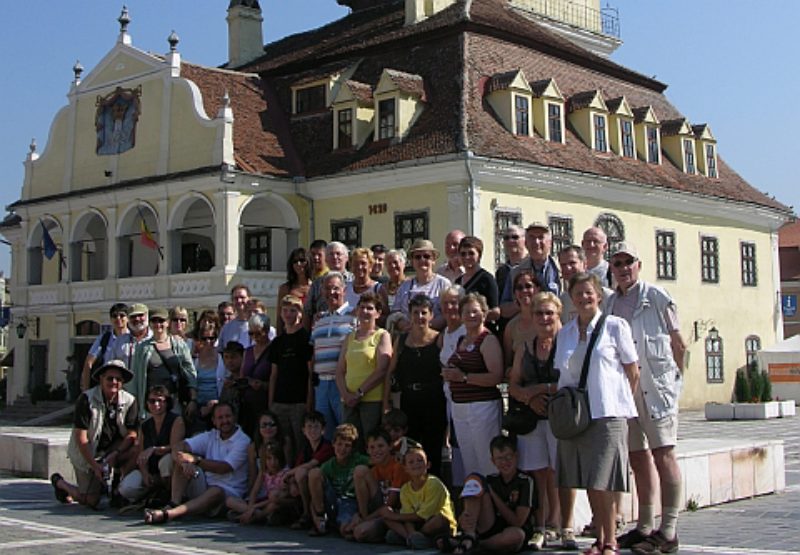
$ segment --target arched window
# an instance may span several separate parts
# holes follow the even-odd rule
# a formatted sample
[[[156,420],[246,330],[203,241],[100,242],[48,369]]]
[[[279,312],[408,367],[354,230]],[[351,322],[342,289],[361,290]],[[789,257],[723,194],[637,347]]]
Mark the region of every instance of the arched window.
[[[707,375],[707,383],[723,383],[724,379],[723,366],[723,341],[716,328],[711,328],[705,341],[705,348]]]
[[[597,219],[594,225],[602,229],[606,234],[608,247],[604,256],[608,260],[611,254],[615,249],[617,245],[625,240],[625,234],[624,225],[619,217],[613,214],[607,213],[602,213]]]
[[[84,320],[77,323],[75,327],[75,336],[96,336],[100,334],[101,327],[99,323],[95,321],[89,320]]]
[[[759,337],[755,335],[749,335],[745,340],[746,359],[747,367],[750,368],[753,363],[757,363],[758,359],[757,354],[761,347],[761,341]]]

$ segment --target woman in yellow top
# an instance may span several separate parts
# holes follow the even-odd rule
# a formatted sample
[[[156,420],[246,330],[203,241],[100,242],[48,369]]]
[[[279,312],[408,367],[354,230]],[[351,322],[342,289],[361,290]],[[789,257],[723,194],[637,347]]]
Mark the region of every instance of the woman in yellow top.
[[[382,304],[380,296],[371,291],[361,295],[356,307],[357,327],[345,340],[338,362],[336,377],[336,383],[342,399],[344,421],[355,425],[361,439],[380,425],[382,413],[383,389],[384,378],[392,355],[391,335],[385,330],[377,326],[377,321],[381,314]]]

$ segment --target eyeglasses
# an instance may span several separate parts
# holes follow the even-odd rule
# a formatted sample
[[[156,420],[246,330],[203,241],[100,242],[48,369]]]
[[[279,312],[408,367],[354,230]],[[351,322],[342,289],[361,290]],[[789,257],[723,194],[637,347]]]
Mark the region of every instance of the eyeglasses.
[[[626,259],[621,260],[617,260],[613,262],[613,267],[618,268],[630,266],[636,262],[638,260],[635,258],[631,257]]]
[[[117,313],[115,313],[111,315],[111,318],[114,319],[124,319],[128,317],[129,316],[125,313],[121,312]]]
[[[306,260],[308,259],[297,259],[292,261],[293,264],[297,264],[306,265],[308,261]]]
[[[166,399],[162,398],[148,398],[147,401],[148,404],[152,404],[153,405],[158,404],[162,404],[166,403]]]
[[[509,240],[519,240],[520,238],[521,237],[517,234],[508,234],[503,236],[503,239],[508,241]]]
[[[187,318],[183,317],[174,317],[170,320],[173,322],[180,322],[185,323],[189,320]]]
[[[199,338],[199,341],[208,343],[212,343],[217,340],[217,336],[206,336],[208,337],[203,337]]]
[[[538,310],[533,313],[537,316],[553,316],[555,315],[555,311],[549,310]]]
[[[144,314],[137,314],[133,315],[129,315],[129,319],[136,320],[142,320],[146,318],[146,315]]]
[[[428,253],[423,253],[419,254],[414,254],[413,257],[414,260],[428,260],[432,259],[432,254]]]
[[[105,381],[110,383],[115,382],[123,383],[124,381],[122,377],[120,376],[105,376],[104,379]]]
[[[535,289],[535,284],[531,283],[523,283],[515,286],[514,289],[518,291],[533,289]]]
[[[163,324],[167,321],[161,318],[151,318],[150,321],[150,323],[155,324]]]
[[[274,422],[269,421],[271,422],[264,422],[260,423],[260,428],[272,428],[277,427],[277,424]]]

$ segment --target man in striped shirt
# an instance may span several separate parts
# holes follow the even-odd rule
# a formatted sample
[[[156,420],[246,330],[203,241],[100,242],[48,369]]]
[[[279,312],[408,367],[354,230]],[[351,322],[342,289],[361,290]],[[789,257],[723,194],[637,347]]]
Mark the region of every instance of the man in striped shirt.
[[[345,277],[340,273],[332,270],[322,278],[322,289],[327,306],[327,310],[318,314],[313,324],[310,341],[314,349],[313,364],[313,379],[315,384],[315,409],[324,415],[326,423],[325,438],[331,441],[336,428],[342,421],[342,409],[340,395],[335,382],[335,375],[340,352],[345,338],[354,330],[356,321],[354,316],[348,314],[352,309],[345,300]]]

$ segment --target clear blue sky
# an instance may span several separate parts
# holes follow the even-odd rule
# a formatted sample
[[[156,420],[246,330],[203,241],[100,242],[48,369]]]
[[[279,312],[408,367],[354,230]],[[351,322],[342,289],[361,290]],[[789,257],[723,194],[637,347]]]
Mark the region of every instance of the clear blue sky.
[[[800,1],[784,0],[756,3],[742,0],[600,0],[619,9],[623,45],[611,59],[668,84],[667,96],[692,123],[709,123],[718,141],[720,155],[753,186],[776,197],[780,202],[800,208],[800,194],[792,164],[800,158],[797,135],[800,130],[800,73],[798,69],[797,24],[800,19]],[[88,73],[114,45],[118,32],[117,18],[123,4],[107,0],[74,0],[67,2],[4,1],[0,52],[4,53],[4,77],[0,97],[0,203],[4,206],[18,199],[23,179],[22,165],[32,137],[37,139],[39,153],[45,148],[52,118],[65,103],[75,61],[80,60]],[[185,60],[213,66],[225,62],[227,49],[226,0],[126,0],[132,21],[129,29],[135,47],[164,54],[168,49],[166,38],[173,28],[181,38],[179,49]],[[334,0],[262,0],[265,43],[336,19],[349,13]],[[7,247],[0,245],[0,269],[8,273],[11,263]]]

